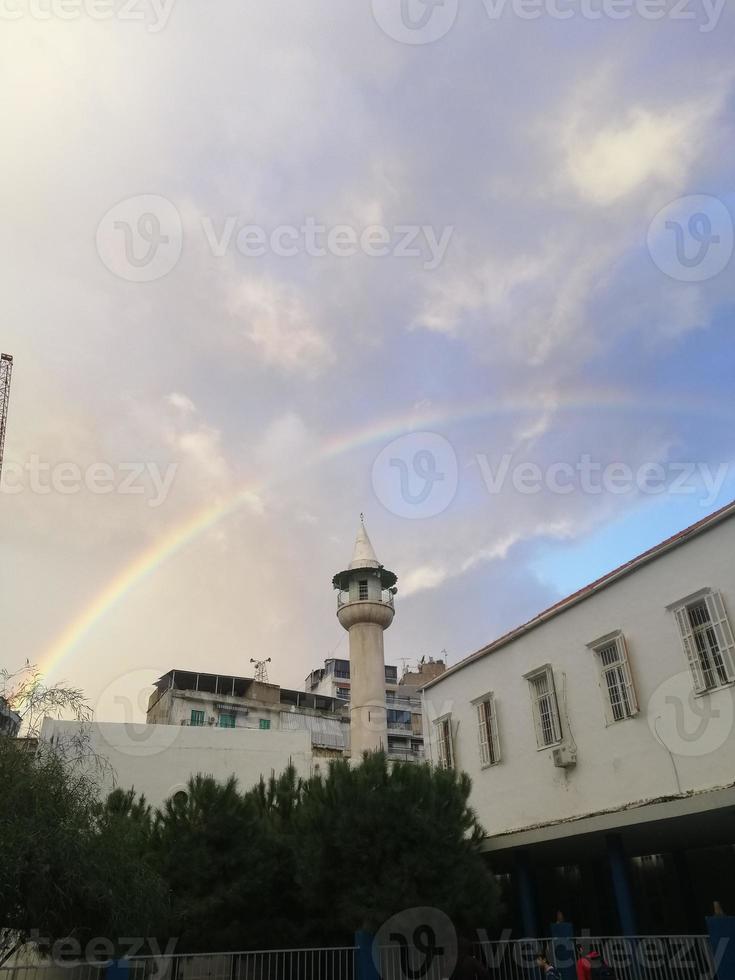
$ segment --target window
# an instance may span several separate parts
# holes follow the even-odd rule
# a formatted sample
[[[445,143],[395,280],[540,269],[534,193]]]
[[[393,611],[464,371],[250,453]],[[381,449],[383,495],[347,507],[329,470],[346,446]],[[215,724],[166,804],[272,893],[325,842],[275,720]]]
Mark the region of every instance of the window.
[[[500,760],[500,752],[496,708],[493,694],[488,694],[480,700],[475,702],[478,725],[478,737],[481,765],[485,767],[497,764]]]
[[[688,660],[696,692],[701,692],[722,686],[735,680],[734,641],[732,632],[720,593],[709,591],[699,597],[675,607],[674,610],[684,650]]]
[[[638,705],[629,664],[625,639],[621,632],[609,636],[591,645],[598,659],[602,691],[605,702],[607,723],[611,724],[634,716],[638,711]]]
[[[358,580],[359,595],[358,596],[359,600],[368,600],[368,580]]]
[[[224,712],[219,714],[219,726],[225,728],[235,728],[236,715],[231,712]]]
[[[205,723],[205,712],[201,710],[191,710],[190,721],[190,726],[203,726]]]
[[[259,719],[259,726],[260,730],[269,730],[271,726],[271,722],[270,719]]]
[[[387,728],[411,731],[411,712],[389,708],[387,711]]]
[[[552,667],[548,665],[526,676],[529,683],[532,702],[532,707],[538,747],[543,748],[557,744],[562,740],[560,720]]]
[[[345,687],[338,687],[336,690],[336,696],[338,699],[347,700],[347,702],[350,698],[350,689]]]
[[[454,767],[454,760],[451,717],[447,716],[434,722],[438,765],[440,768],[447,769]]]

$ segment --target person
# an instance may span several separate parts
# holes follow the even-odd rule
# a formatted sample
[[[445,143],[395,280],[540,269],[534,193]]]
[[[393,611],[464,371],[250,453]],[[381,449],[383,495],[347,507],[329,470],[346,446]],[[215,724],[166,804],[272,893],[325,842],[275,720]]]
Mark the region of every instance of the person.
[[[549,960],[545,952],[539,952],[536,957],[536,964],[541,971],[545,980],[562,980],[560,972]]]
[[[614,980],[614,971],[604,963],[604,961],[599,952],[592,948],[586,954],[582,947],[578,945],[577,950],[578,957],[576,965],[577,980]]]

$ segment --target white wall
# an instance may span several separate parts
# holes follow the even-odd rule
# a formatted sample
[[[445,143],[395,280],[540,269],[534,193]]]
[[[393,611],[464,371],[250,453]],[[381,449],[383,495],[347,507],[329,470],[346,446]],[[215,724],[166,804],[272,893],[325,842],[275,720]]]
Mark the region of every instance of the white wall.
[[[300,776],[308,777],[311,773],[312,756],[310,734],[305,731],[266,731],[209,727],[202,728],[165,725],[96,723],[84,726],[91,750],[108,760],[115,774],[116,785],[126,789],[133,787],[144,794],[149,803],[157,806],[179,789],[184,789],[190,777],[198,773],[209,774],[221,781],[235,774],[241,789],[247,789],[258,782],[261,775],[268,779],[272,771],[282,772],[291,761]],[[45,718],[40,738],[62,743],[80,732],[80,723]],[[105,789],[114,788],[109,776],[105,782]]]
[[[672,724],[671,708],[661,716],[660,693],[649,708],[649,701],[668,678],[683,673],[678,685],[687,698],[692,689],[676,623],[667,606],[708,586],[722,592],[731,623],[735,626],[735,519],[729,519],[637,570],[497,650],[445,677],[425,692],[425,731],[430,742],[431,720],[450,710],[455,730],[455,763],[473,778],[472,803],[488,833],[495,834],[623,807],[629,803],[732,784],[735,779],[735,734],[733,730],[733,687],[724,688],[691,701],[698,709],[719,712],[704,738],[670,753],[652,731],[654,717],[660,714],[659,727]],[[585,645],[617,629],[625,633],[640,709],[639,715],[607,726],[596,655]],[[550,749],[537,749],[528,684],[522,675],[549,662],[553,667],[564,732],[577,743],[578,765],[569,771],[553,767]],[[481,769],[475,710],[470,701],[490,691],[494,692],[499,723],[502,760],[498,765]],[[681,742],[664,731],[664,740],[671,746]]]

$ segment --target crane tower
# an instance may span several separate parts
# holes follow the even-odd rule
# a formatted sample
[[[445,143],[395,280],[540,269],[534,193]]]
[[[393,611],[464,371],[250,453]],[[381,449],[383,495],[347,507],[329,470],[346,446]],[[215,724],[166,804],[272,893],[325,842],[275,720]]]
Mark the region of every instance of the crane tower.
[[[13,357],[3,352],[0,356],[0,478],[2,474],[2,469],[7,418],[9,397],[13,362]]]

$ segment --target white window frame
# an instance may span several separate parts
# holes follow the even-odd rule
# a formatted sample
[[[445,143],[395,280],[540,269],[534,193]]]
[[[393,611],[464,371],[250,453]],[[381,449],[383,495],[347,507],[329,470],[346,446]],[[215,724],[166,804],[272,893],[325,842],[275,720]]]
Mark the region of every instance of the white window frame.
[[[369,596],[369,584],[368,579],[362,579],[358,581],[358,601],[364,601],[368,600]]]
[[[481,769],[485,769],[499,764],[501,760],[501,754],[498,723],[497,706],[493,692],[489,692],[479,698],[473,699],[472,703],[475,707],[477,719],[478,743]]]
[[[682,645],[692,677],[695,692],[701,694],[735,683],[735,642],[722,595],[719,591],[707,588],[682,599],[668,607],[675,617]],[[691,612],[698,607],[704,607],[710,620],[697,626],[692,621]]]
[[[453,769],[455,766],[455,756],[453,740],[453,731],[451,714],[446,714],[434,720],[433,724],[434,728],[434,741],[436,749],[437,764],[439,768],[446,769]]]
[[[528,681],[531,700],[532,713],[538,750],[543,750],[560,745],[564,740],[553,670],[549,663],[522,676]],[[541,705],[545,699],[548,706],[553,739],[547,740],[545,734],[545,726]],[[537,682],[546,679],[547,690],[541,694],[537,693]]]
[[[635,717],[640,711],[630,664],[626,638],[622,631],[616,631],[602,637],[587,646],[595,653],[599,674],[599,684],[605,709],[606,725],[611,725]],[[616,693],[619,697],[617,701],[613,698]]]

